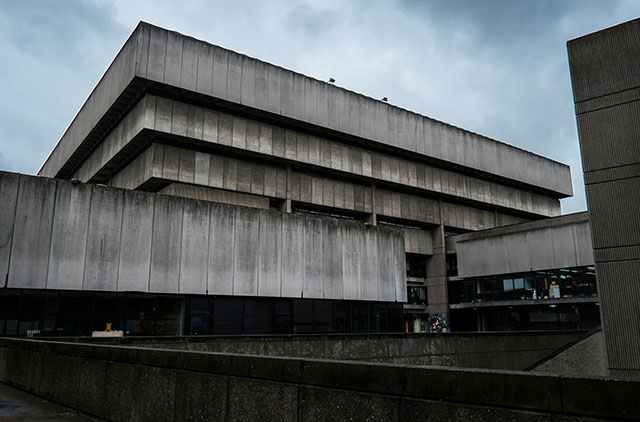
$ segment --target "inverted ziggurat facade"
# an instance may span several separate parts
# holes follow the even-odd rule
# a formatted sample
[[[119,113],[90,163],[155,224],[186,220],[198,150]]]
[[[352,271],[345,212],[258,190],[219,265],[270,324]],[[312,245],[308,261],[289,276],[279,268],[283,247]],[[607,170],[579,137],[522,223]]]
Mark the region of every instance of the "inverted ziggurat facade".
[[[0,189],[6,205],[0,216],[0,273],[6,274],[3,292],[3,335],[37,329],[42,333],[86,334],[108,323],[131,334],[156,334],[358,332],[447,330],[450,323],[449,278],[456,261],[447,254],[446,237],[561,215],[560,199],[572,195],[569,166],[307,76],[149,24],[139,23],[38,173],[39,177],[0,173]]]

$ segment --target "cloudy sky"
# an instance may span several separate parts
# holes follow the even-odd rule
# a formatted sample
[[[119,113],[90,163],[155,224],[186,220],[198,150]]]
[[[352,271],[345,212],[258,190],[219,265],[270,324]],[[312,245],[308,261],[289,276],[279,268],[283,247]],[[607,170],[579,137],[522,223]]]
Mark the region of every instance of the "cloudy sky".
[[[525,0],[337,1],[195,1],[134,1],[0,0],[0,50],[3,59],[0,68],[0,169],[35,174],[138,21],[150,22],[321,79],[335,78],[338,85],[377,98],[388,96],[389,102],[569,164],[572,169],[575,197],[562,201],[565,214],[586,209],[565,44],[566,40],[640,16],[640,2],[633,0]]]

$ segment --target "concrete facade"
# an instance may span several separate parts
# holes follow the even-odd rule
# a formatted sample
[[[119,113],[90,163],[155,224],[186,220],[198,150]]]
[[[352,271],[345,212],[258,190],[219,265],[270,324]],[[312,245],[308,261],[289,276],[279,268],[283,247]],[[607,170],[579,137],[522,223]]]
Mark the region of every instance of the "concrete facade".
[[[395,302],[406,302],[404,244],[403,232],[385,227],[368,227],[350,221],[284,213],[141,192],[0,172],[0,184],[9,206],[0,208],[0,217],[6,240],[2,249],[3,263],[0,273],[6,274],[6,288],[34,288],[51,290],[126,291],[157,293],[343,299]],[[368,272],[355,271],[351,268],[369,268]],[[34,261],[34,249],[41,255]],[[16,214],[16,210],[32,210]]]
[[[600,324],[599,312],[599,299],[588,212],[578,213],[452,236],[446,239],[447,252],[456,258],[456,274],[449,274],[449,291],[450,307],[455,330],[551,329],[551,328],[591,330]]]
[[[640,220],[637,215],[640,201],[640,161],[638,111],[640,104],[640,41],[640,20],[634,20],[567,42],[576,115],[593,240],[593,246],[602,301],[602,319],[607,348],[609,368],[612,375],[640,378],[640,289],[637,284],[640,277]]]
[[[23,265],[13,266],[8,280],[12,288],[90,289],[236,296],[325,298],[389,303],[406,302],[406,330],[430,331],[433,317],[446,329],[449,307],[446,238],[453,235],[557,216],[561,214],[560,199],[573,194],[568,166],[503,143],[297,73],[143,22],[139,23],[39,171],[39,176],[78,180],[82,183],[166,194],[150,197],[137,193],[130,197],[122,191],[61,184],[41,194],[39,231],[53,234],[49,245],[16,242],[17,260],[24,255]],[[28,230],[33,223],[22,219],[22,210],[33,205],[17,198],[16,230]],[[384,226],[401,234],[392,241],[382,241],[371,227]],[[48,263],[34,265],[40,272],[27,268],[28,252]],[[213,216],[214,202],[238,206]],[[101,197],[100,213],[82,205],[92,203],[94,197]],[[139,248],[123,255],[118,245],[139,244]],[[371,327],[385,321],[383,311],[366,324]],[[315,214],[310,220],[288,219],[291,214]],[[211,239],[225,239],[219,251],[211,249]],[[107,249],[85,249],[102,238]],[[224,279],[225,287],[213,286],[212,276]],[[354,310],[352,319],[368,320]],[[352,226],[333,222],[352,219]],[[64,213],[52,212],[67,203]],[[338,303],[333,313],[343,313]]]
[[[455,236],[450,239],[449,245],[457,250],[458,276],[464,278],[501,274],[520,273],[532,271],[589,266],[595,265],[591,246],[591,233],[587,211],[583,212],[544,220]]]
[[[77,154],[80,146],[91,141],[86,139],[88,134],[117,102],[122,92],[143,92],[138,86],[151,82],[163,86],[170,86],[201,96],[216,98],[216,103],[224,103],[236,109],[253,109],[298,122],[296,126],[307,127],[314,125],[352,137],[364,139],[387,146],[393,146],[411,153],[497,175],[564,195],[570,195],[572,190],[567,167],[511,146],[445,124],[294,72],[170,31],[141,22],[127,41],[39,173],[51,177],[65,175],[64,170],[72,166],[68,159]]]

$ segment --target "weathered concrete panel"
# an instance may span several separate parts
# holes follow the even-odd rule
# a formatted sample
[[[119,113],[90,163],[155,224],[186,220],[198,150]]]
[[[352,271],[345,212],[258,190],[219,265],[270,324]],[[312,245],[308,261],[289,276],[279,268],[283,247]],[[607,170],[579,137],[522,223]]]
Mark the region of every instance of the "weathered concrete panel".
[[[159,194],[155,199],[153,218],[153,236],[151,252],[151,259],[149,291],[160,293],[174,293],[179,291],[179,281],[181,252],[183,199]]]
[[[395,293],[395,300],[401,302],[407,302],[406,275],[406,255],[404,254],[405,244],[403,237],[398,234],[393,238],[394,260],[394,271]]]
[[[0,277],[6,280],[8,275],[11,252],[11,246],[13,238],[13,233],[15,225],[16,210],[19,182],[19,177],[17,174],[0,172],[0,198],[2,198],[2,205],[0,208]]]
[[[186,38],[175,32],[167,32],[167,40],[164,75],[164,82],[171,85],[180,86],[181,78],[183,47],[183,42]]]
[[[365,230],[361,238],[361,247],[360,262],[362,286],[362,299],[367,300],[378,300],[379,296],[379,277],[378,258],[377,233],[372,230]]]
[[[258,287],[259,249],[255,248],[259,243],[259,232],[260,222],[258,214],[247,209],[241,208],[236,208],[235,213],[234,254],[234,264],[233,295],[239,295],[250,296],[257,295]]]
[[[213,61],[212,84],[212,95],[221,98],[225,98],[227,95],[228,59],[229,51],[213,46]]]
[[[120,248],[117,291],[149,291],[149,285],[152,239],[153,218],[149,218],[154,215],[154,204],[156,196],[141,192],[133,191],[125,193],[122,222],[122,234]]]
[[[229,295],[233,294],[234,262],[235,239],[234,234],[236,226],[234,208],[222,205],[210,205],[210,235],[209,250],[208,279],[207,286],[209,294],[224,294]]]
[[[164,78],[165,63],[167,43],[168,32],[157,27],[151,26],[150,29],[150,41],[149,48],[147,52],[147,63],[146,76],[153,80],[162,81]]]
[[[255,106],[255,95],[256,73],[256,60],[245,56],[242,56],[242,72],[241,95],[241,103],[244,105],[251,106]]]
[[[396,271],[395,264],[396,253],[395,248],[395,242],[391,241],[389,244],[377,242],[377,261],[379,286],[378,287],[378,300],[382,301],[393,302],[396,298],[396,290],[395,275]]]
[[[345,299],[358,299],[362,297],[362,271],[361,267],[362,263],[361,259],[362,243],[361,239],[362,234],[356,225],[344,225],[342,228],[342,235],[343,245],[342,249],[343,271],[343,290]]]
[[[16,209],[15,226],[13,236],[8,287],[44,288],[46,284],[49,259],[51,235],[56,187],[56,183],[52,181],[48,183],[42,183],[37,179],[29,177],[20,177]]]
[[[591,239],[588,220],[585,213],[581,213],[493,229],[482,232],[472,233],[456,236],[451,239],[456,242],[458,261],[458,272],[461,277],[472,277],[496,274],[503,274],[593,265],[593,253],[586,252],[591,248]]]
[[[92,193],[87,240],[86,257],[84,264],[84,290],[94,290],[117,291],[118,273],[124,203],[124,191],[95,186]]]
[[[304,232],[304,227],[303,220],[298,218],[293,218],[287,215],[283,216],[282,237],[282,293],[283,297],[303,297],[304,266],[304,262],[301,258],[304,242],[303,238]]]
[[[51,240],[51,250],[49,256],[49,265],[47,277],[47,288],[82,290],[87,239],[88,223],[92,189],[92,185],[73,185],[66,183],[61,183],[57,186]]]
[[[196,91],[198,78],[197,77],[199,66],[198,59],[200,42],[192,38],[184,38],[181,65],[181,71],[180,86],[191,91]]]
[[[214,48],[212,45],[205,43],[198,43],[198,58],[196,91],[203,94],[211,95],[212,91],[212,82],[213,60]]]
[[[277,213],[261,213],[259,216],[259,241],[257,247],[259,254],[259,269],[258,292],[258,296],[274,296],[278,297],[282,295],[282,252],[283,248],[282,239],[282,215]]]
[[[303,286],[304,297],[309,298],[323,298],[323,262],[323,227],[322,220],[318,218],[310,218],[304,220],[303,227],[304,285]]]
[[[228,56],[227,83],[226,98],[237,103],[241,103],[242,68],[242,62],[243,56],[235,52],[229,51]]]
[[[209,246],[209,238],[210,234],[209,225],[209,219],[210,211],[208,202],[200,201],[185,201],[183,210],[182,223],[182,228],[180,257],[179,292],[191,294],[206,294],[207,290]]]
[[[323,272],[324,276],[323,289],[323,296],[329,298],[340,297],[344,296],[344,289],[343,268],[345,264],[343,261],[343,248],[345,247],[342,235],[341,226],[334,221],[329,220],[324,223],[323,238]]]

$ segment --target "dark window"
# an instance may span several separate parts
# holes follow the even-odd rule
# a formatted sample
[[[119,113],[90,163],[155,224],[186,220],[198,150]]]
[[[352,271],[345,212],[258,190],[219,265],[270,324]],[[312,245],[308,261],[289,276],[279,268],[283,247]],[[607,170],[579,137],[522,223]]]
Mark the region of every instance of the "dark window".
[[[457,255],[455,254],[447,254],[446,257],[446,264],[447,276],[450,277],[454,277],[458,276],[458,272]]]
[[[214,302],[213,323],[213,330],[214,334],[241,334],[243,331],[243,318],[244,320],[243,302],[243,298],[220,297],[216,297]]]
[[[244,316],[244,334],[264,334],[273,332],[273,313],[274,315],[273,302],[269,299],[245,299]]]
[[[407,277],[416,278],[426,278],[426,255],[408,254],[406,256],[406,272]]]
[[[313,302],[310,300],[298,299],[293,301],[293,332],[297,334],[300,333],[313,333]]]
[[[326,300],[314,300],[314,332],[319,333],[331,332],[333,328],[333,302]]]
[[[97,294],[94,299],[94,312],[92,326],[92,330],[98,331],[105,330],[107,322],[110,323],[112,330],[124,330],[124,305],[125,299],[123,295],[119,295]]]
[[[212,334],[212,324],[211,303],[210,298],[206,297],[191,297],[186,299],[186,306],[185,321],[186,323],[185,332],[190,335],[207,334]]]
[[[336,301],[334,304],[334,327],[333,331],[340,333],[345,332],[346,330],[345,308],[348,309],[348,304],[343,301]]]
[[[387,305],[387,332],[404,332],[403,323],[403,308],[401,304],[392,303]]]
[[[373,304],[370,308],[370,322],[371,332],[387,332],[386,309],[385,305]]]
[[[291,302],[289,301],[280,300],[275,302],[274,306],[275,320],[275,328],[274,332],[277,334],[287,334],[292,333],[293,329],[292,321],[291,306]]]
[[[427,287],[408,287],[408,304],[423,304],[427,303]]]

